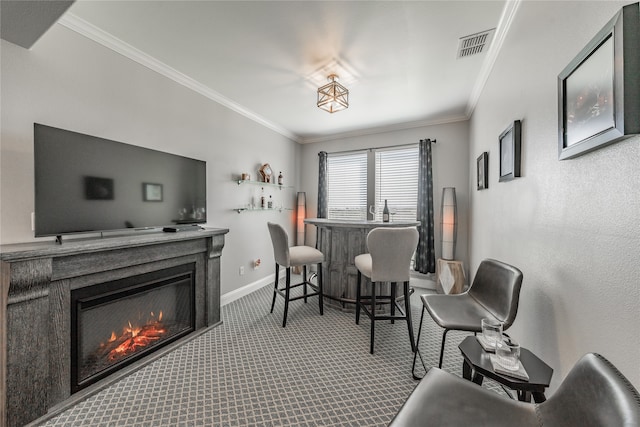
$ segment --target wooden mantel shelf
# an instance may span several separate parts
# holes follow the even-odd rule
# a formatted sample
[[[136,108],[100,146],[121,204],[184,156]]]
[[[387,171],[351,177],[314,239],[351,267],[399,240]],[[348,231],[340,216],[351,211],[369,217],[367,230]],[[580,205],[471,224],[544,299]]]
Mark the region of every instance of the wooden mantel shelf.
[[[198,239],[209,236],[223,235],[228,233],[229,229],[211,228],[200,228],[193,231],[182,231],[174,233],[161,231],[116,235],[98,238],[65,239],[61,245],[52,240],[44,242],[23,243],[4,245],[0,245],[0,261],[11,262],[18,260],[46,257],[60,257],[95,251],[102,251],[158,244],[165,242],[180,241]]]
[[[0,427],[26,424],[44,415],[52,408],[70,398],[70,295],[72,290],[146,273],[185,263],[193,263],[195,267],[195,330],[219,324],[220,320],[220,258],[228,229],[209,228],[171,233],[153,232],[87,239],[69,239],[60,244],[51,241],[0,246]]]

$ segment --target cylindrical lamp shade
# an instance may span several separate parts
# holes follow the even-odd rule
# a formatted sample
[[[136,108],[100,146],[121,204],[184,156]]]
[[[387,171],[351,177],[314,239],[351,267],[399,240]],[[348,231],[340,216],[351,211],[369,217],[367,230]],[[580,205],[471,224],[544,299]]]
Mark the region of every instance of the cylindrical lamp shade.
[[[306,217],[306,192],[297,192],[297,207],[296,216],[297,228],[296,226],[297,234],[296,245],[301,246],[305,244],[305,227],[304,220]]]
[[[442,248],[442,258],[448,260],[453,260],[455,257],[455,251],[457,232],[457,208],[455,188],[453,187],[445,187],[442,192],[441,213]]]

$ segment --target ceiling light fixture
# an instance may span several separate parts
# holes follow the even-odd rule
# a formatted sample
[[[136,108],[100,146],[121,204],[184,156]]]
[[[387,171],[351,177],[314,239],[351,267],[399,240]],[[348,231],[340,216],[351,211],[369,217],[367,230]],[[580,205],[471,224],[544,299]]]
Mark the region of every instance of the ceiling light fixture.
[[[335,74],[330,74],[328,77],[329,83],[317,89],[317,106],[322,109],[331,113],[346,109],[349,105],[348,97],[350,92],[346,88],[336,81],[339,77]]]

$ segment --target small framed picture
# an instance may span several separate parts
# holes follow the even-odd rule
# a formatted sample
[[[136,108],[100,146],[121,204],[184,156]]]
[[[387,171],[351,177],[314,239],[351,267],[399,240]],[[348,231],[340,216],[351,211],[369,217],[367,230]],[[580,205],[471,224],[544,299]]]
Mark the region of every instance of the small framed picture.
[[[163,188],[162,184],[152,183],[143,183],[143,201],[163,202]]]
[[[499,182],[508,181],[521,176],[520,172],[521,162],[521,120],[516,120],[506,129],[499,135],[499,152],[500,156],[499,173]]]
[[[477,158],[477,190],[482,190],[488,188],[488,152],[484,152]]]

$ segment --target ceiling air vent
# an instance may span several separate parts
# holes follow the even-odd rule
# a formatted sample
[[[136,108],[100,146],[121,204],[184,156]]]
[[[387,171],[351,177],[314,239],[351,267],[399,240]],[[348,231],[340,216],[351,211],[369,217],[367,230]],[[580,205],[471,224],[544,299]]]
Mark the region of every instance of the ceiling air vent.
[[[496,29],[491,29],[485,31],[460,38],[458,46],[457,58],[462,58],[482,53],[489,45]]]

